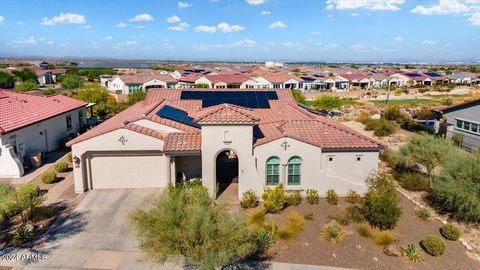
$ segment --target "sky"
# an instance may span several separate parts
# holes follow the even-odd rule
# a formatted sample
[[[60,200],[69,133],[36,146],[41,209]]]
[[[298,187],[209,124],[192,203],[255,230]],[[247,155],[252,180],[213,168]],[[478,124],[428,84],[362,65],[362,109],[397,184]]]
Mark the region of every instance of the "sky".
[[[288,61],[409,61],[414,62],[480,60],[480,0],[228,0],[101,0],[0,0],[0,56],[80,57],[91,58],[172,60],[251,61],[279,60]]]

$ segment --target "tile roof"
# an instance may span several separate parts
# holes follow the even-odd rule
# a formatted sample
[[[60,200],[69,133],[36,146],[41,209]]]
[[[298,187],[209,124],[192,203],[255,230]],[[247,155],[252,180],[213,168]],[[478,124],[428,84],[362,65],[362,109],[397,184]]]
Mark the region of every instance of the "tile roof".
[[[258,120],[253,111],[243,107],[231,104],[226,103],[210,107],[203,112],[197,114],[194,119],[199,123],[256,123]]]
[[[249,76],[242,74],[219,74],[215,75],[205,75],[206,78],[213,83],[223,82],[229,84],[241,84],[251,79]]]
[[[119,78],[126,84],[142,84],[144,83],[155,79],[169,83],[174,83],[177,81],[171,76],[166,74],[150,73],[144,73],[146,74],[140,73],[142,74],[126,75],[118,75]]]
[[[0,134],[4,134],[50,118],[87,105],[87,103],[68,97],[61,95],[42,96],[33,94],[21,93],[0,89]]]
[[[166,139],[163,151],[166,152],[199,152],[201,149],[201,132],[194,132],[192,133],[170,133]]]
[[[189,134],[187,135],[171,135],[177,133],[170,133],[164,138],[165,134],[159,134],[146,130],[147,135],[166,140],[164,151],[198,151],[200,142],[185,142],[191,139],[200,140],[198,135],[191,134],[200,134],[200,129],[182,123],[159,117],[156,113],[164,106],[168,105],[182,110],[186,112],[197,121],[207,123],[219,122],[236,123],[248,122],[257,124],[255,147],[286,136],[320,147],[328,149],[379,149],[385,146],[381,143],[373,140],[326,117],[312,113],[297,104],[291,93],[288,89],[250,89],[242,91],[273,91],[277,92],[278,100],[269,100],[270,108],[251,109],[229,104],[222,104],[202,109],[202,100],[184,100],[180,98],[183,89],[150,89],[145,100],[136,104],[68,143],[70,145],[119,128],[127,128],[132,129],[132,125],[126,124],[139,119],[145,119],[180,130],[180,134]],[[212,89],[188,89],[198,91],[212,91]]]
[[[302,79],[292,74],[287,73],[283,72],[269,72],[257,70],[256,70],[252,72],[255,76],[260,77],[261,77],[272,83],[283,83],[291,79],[293,79],[299,81],[303,81]]]

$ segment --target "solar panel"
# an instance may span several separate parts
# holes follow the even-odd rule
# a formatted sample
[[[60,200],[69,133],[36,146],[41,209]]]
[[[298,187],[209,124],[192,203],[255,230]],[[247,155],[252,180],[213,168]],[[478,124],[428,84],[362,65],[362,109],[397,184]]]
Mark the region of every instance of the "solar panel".
[[[168,119],[185,124],[191,126],[199,128],[200,126],[197,124],[193,122],[193,118],[189,117],[185,111],[166,105],[156,113],[160,117]]]
[[[269,100],[278,100],[277,92],[273,91],[182,91],[180,98],[183,100],[202,100],[202,107],[207,107],[214,106],[219,104],[228,103],[240,106],[251,108],[270,108]]]
[[[428,75],[430,77],[440,77],[442,76],[437,73],[433,72],[429,72],[424,74]]]

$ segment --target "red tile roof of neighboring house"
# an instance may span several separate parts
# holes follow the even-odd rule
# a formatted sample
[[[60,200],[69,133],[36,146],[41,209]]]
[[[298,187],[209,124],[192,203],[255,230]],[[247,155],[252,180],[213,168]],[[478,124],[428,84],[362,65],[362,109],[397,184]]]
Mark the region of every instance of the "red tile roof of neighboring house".
[[[283,83],[291,79],[293,79],[297,81],[303,81],[302,79],[292,74],[287,73],[283,72],[269,72],[258,70],[257,70],[252,73],[257,77],[261,77],[265,79],[271,83]]]
[[[343,73],[345,74],[340,74],[340,76],[349,80],[350,81],[351,81],[355,80],[360,81],[364,79],[369,79],[369,78],[366,74],[358,73],[351,73],[353,74]]]
[[[16,92],[4,90],[0,90],[0,134],[4,134],[27,126],[47,119],[67,112],[87,105],[88,104],[62,95],[43,96]]]
[[[165,142],[163,152],[199,152],[201,149],[201,132],[194,132],[192,133],[170,133],[167,138]]]
[[[404,73],[399,73],[401,74],[411,79],[411,80],[418,81],[426,81],[424,80],[428,79],[430,78],[420,73],[414,72],[402,72]]]
[[[169,134],[166,138],[165,151],[192,151],[200,147],[197,141],[179,143],[190,138],[200,140],[200,129],[182,123],[159,117],[156,113],[164,106],[168,105],[186,111],[188,115],[200,122],[241,122],[256,123],[259,131],[254,146],[258,146],[283,137],[290,137],[326,149],[361,149],[370,150],[384,148],[383,144],[367,137],[326,117],[312,113],[298,105],[290,91],[286,89],[254,89],[242,90],[234,89],[238,91],[273,91],[277,92],[278,100],[269,100],[270,108],[251,109],[229,104],[222,104],[202,109],[202,100],[184,100],[180,98],[183,89],[150,89],[145,100],[136,104],[84,134],[69,142],[68,146],[119,128],[130,128],[128,123],[141,119],[145,119],[177,129],[179,134],[199,134],[197,135],[175,135]],[[159,135],[152,131],[149,135],[160,139],[164,134]],[[196,91],[212,91],[212,89],[188,89]]]
[[[67,71],[66,69],[53,69],[51,70],[52,74],[59,75],[65,74]]]
[[[182,76],[177,80],[181,82],[195,83],[196,80],[202,76],[198,74],[189,74],[187,75]]]
[[[38,67],[32,67],[31,69],[34,71],[37,76],[41,76],[47,74],[45,73],[51,72],[51,70],[45,69]]]
[[[217,75],[205,75],[206,78],[214,84],[219,82],[223,82],[229,84],[241,84],[251,79],[249,76],[242,74],[219,74]]]

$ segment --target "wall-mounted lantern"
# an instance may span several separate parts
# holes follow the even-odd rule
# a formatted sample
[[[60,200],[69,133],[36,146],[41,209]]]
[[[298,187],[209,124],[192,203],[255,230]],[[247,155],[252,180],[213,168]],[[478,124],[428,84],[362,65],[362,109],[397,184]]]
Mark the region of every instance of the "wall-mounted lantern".
[[[78,168],[80,165],[80,160],[81,162],[80,158],[79,158],[76,156],[75,155],[72,159],[73,162],[76,168]]]

